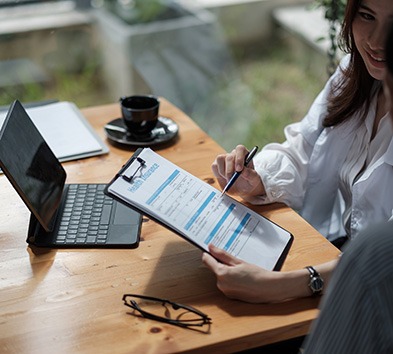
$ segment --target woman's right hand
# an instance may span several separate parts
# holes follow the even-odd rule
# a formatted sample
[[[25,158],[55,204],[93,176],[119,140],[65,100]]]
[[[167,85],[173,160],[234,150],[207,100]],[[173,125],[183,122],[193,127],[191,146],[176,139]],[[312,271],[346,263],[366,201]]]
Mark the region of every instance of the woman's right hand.
[[[266,194],[260,177],[254,168],[254,163],[251,161],[246,168],[244,165],[245,158],[248,152],[249,152],[246,147],[242,145],[238,145],[232,152],[225,154],[218,155],[212,165],[212,170],[217,179],[220,186],[223,189],[229,180],[236,171],[241,172],[241,174],[229,191],[230,194],[236,194],[246,199],[248,197],[252,197]]]

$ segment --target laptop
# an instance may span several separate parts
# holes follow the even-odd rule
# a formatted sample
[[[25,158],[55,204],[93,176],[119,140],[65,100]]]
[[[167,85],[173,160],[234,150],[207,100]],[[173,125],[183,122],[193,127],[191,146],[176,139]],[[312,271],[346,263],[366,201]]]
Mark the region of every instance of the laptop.
[[[141,214],[112,199],[104,194],[105,184],[66,184],[66,172],[37,129],[20,102],[16,100],[9,109],[6,118],[0,131],[0,167],[31,212],[27,238],[27,243],[41,247],[59,248],[63,247],[114,248],[134,248],[138,246],[140,235],[142,218]],[[8,207],[3,203],[1,207]]]

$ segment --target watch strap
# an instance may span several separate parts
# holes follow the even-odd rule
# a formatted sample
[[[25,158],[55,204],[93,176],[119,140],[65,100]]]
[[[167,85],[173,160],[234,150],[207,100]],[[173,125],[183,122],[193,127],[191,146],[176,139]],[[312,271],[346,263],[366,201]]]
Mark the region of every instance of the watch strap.
[[[310,266],[304,267],[309,271],[310,275],[310,281],[308,285],[314,295],[320,295],[322,292],[324,284],[324,282],[319,272],[316,271],[314,267]]]

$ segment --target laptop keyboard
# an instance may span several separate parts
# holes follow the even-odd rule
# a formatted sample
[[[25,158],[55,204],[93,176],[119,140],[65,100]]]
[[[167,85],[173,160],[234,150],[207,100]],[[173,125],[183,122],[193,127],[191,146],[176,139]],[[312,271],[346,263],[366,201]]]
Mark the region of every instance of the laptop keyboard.
[[[111,211],[113,206],[114,200],[103,193],[105,186],[104,184],[71,184],[69,186],[62,217],[61,219],[56,244],[75,244],[79,245],[88,244],[105,244],[108,235]]]

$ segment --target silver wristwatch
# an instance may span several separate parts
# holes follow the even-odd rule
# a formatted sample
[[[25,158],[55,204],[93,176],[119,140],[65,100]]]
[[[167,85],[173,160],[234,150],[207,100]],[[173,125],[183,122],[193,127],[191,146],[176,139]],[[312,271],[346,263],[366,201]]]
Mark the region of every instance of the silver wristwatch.
[[[324,285],[324,281],[319,273],[311,266],[307,266],[306,269],[309,271],[310,275],[309,287],[314,295],[320,295],[322,292]]]

